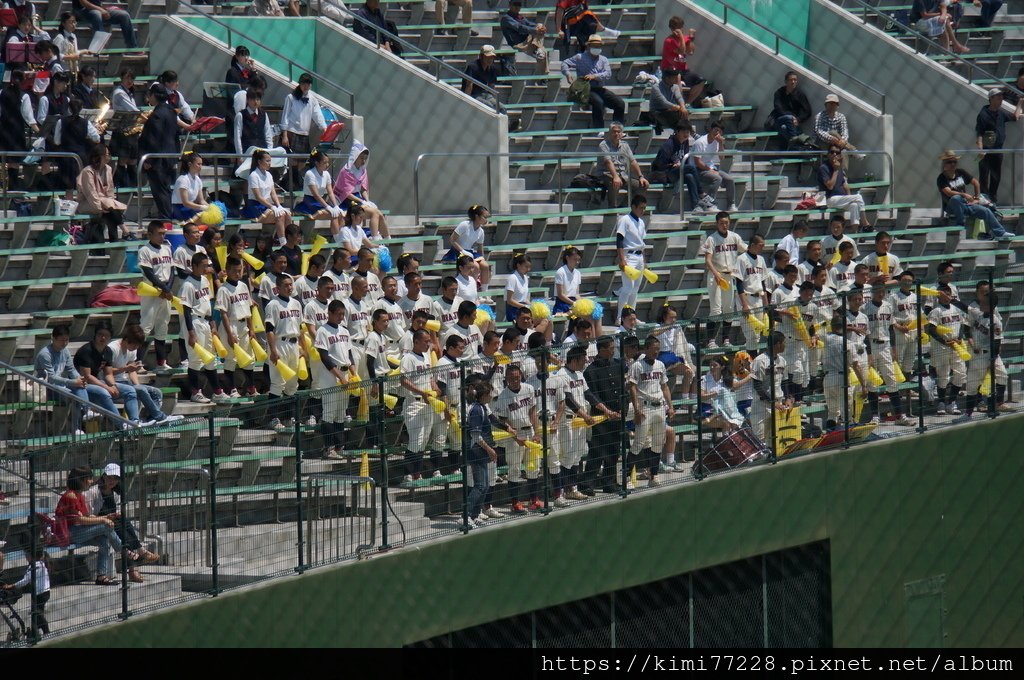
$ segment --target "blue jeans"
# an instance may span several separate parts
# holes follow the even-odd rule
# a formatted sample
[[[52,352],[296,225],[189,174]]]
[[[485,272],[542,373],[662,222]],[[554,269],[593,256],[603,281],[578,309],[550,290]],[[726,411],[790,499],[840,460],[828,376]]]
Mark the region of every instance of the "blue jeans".
[[[699,185],[697,177],[696,168],[687,164],[682,166],[683,170],[683,182],[690,200],[691,209],[695,208],[699,201]],[[666,175],[669,181],[674,185],[678,184],[679,178],[679,168],[672,168],[667,171]]]
[[[480,515],[487,491],[489,485],[487,467],[487,459],[468,463],[468,466],[472,469],[473,481],[474,485],[470,490],[468,496],[468,514],[469,518],[474,519]]]
[[[117,385],[118,389],[123,393],[127,391],[134,391],[137,401],[141,402],[141,406],[145,408],[150,419],[159,421],[164,419],[168,416],[161,410],[162,400],[162,394],[159,389],[149,385],[142,384],[136,385],[118,380]],[[138,406],[136,410],[138,413]]]
[[[90,402],[100,407],[113,412],[118,413],[114,400],[106,389],[98,385],[90,384],[85,387]],[[124,390],[119,392],[119,396],[117,401],[123,404],[129,420],[138,420],[139,412],[138,401],[134,390]],[[120,384],[118,387],[120,391]]]
[[[1006,233],[1006,229],[1001,224],[989,208],[978,204],[969,204],[962,196],[954,196],[949,199],[945,211],[950,214],[958,224],[965,225],[965,217],[984,220],[987,233],[994,237],[1001,237]]]
[[[110,17],[105,22],[100,11],[94,10],[79,9],[74,11],[74,16],[80,21],[89,23],[93,31],[102,31],[105,23],[108,28],[114,25],[118,26],[121,30],[126,48],[134,48],[138,47],[130,15],[125,10],[109,10]]]
[[[796,117],[791,114],[784,114],[776,118],[776,126],[780,135],[788,141],[801,133],[800,129],[796,124]]]
[[[87,545],[96,545],[99,549],[97,564],[97,577],[102,575],[113,576],[113,562],[110,555],[111,549],[119,553],[123,547],[115,529],[102,524],[90,525],[86,526],[74,524],[69,527],[71,542],[78,546]]]

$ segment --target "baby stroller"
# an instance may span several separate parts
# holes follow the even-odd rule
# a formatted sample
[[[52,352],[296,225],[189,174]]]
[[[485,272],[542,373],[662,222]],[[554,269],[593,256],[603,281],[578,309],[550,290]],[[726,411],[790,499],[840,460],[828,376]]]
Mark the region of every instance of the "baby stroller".
[[[20,592],[13,590],[0,589],[0,616],[10,630],[7,639],[7,643],[13,643],[25,639],[26,635],[26,626],[24,621],[14,608],[14,604],[20,599]],[[10,617],[4,610],[5,607],[10,613]]]

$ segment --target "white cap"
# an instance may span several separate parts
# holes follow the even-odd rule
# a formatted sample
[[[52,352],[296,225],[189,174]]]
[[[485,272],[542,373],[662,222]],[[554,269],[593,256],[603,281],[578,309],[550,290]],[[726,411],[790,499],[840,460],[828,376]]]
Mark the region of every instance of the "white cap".
[[[988,91],[988,98],[990,99],[996,96],[1003,96],[1006,92],[1001,88],[993,88]]]
[[[484,44],[481,49],[481,54],[484,56],[496,56],[496,51],[494,46],[489,44]]]
[[[119,465],[115,463],[108,463],[103,470],[103,474],[109,477],[121,477],[121,469]]]
[[[835,93],[831,93],[825,96],[825,103],[839,103],[839,98]]]

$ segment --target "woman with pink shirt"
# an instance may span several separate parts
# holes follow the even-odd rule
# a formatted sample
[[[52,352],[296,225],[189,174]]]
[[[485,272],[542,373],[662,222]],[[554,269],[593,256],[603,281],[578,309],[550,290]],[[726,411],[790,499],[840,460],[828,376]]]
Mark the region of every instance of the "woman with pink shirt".
[[[364,144],[358,141],[354,141],[351,149],[348,163],[342,168],[334,185],[334,193],[343,209],[347,211],[351,204],[356,203],[362,206],[367,216],[370,227],[369,236],[374,240],[390,237],[387,225],[383,215],[379,208],[369,198],[368,162],[369,150]]]

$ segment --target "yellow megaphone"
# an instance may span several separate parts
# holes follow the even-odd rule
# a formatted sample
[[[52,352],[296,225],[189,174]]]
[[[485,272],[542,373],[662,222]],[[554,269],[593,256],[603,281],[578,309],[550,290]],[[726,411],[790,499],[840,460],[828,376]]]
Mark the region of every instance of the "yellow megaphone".
[[[832,256],[832,257],[830,261],[832,265],[834,265],[839,262],[841,261],[841,255],[838,249],[837,249]]]
[[[311,255],[315,255],[319,253],[322,248],[328,243],[328,239],[322,235],[317,234],[314,239],[310,253]]]
[[[216,360],[215,355],[197,342],[192,345],[193,349],[203,363],[204,364],[208,364]]]
[[[441,331],[441,321],[434,319],[425,321],[425,326],[426,330],[437,333]]]
[[[253,341],[251,344],[254,359],[259,362],[266,362],[268,356],[266,352],[262,346],[259,342]]]
[[[387,356],[387,360],[391,366],[398,367],[400,364],[400,360],[396,357],[389,355]]]
[[[958,340],[954,342],[953,347],[956,352],[960,358],[964,361],[969,361],[972,357],[972,355],[966,346],[963,342]]]
[[[882,274],[888,277],[889,275],[889,266],[888,255],[877,256],[877,258],[880,270]]]
[[[237,342],[232,347],[232,348],[236,362],[239,368],[246,369],[254,362],[254,357],[246,352]]]
[[[580,417],[574,417],[571,421],[572,427],[577,428],[589,427],[584,418]],[[596,425],[607,421],[608,416],[604,415],[600,415],[592,417],[592,425]]]
[[[241,254],[242,258],[249,264],[251,268],[258,271],[264,268],[264,262],[247,252],[243,251]]]
[[[265,273],[261,274],[253,279],[253,281],[254,285],[258,287],[261,284],[265,277]]]
[[[926,287],[922,286],[920,289],[920,293],[922,296],[935,297],[939,296],[939,292],[936,288]]]
[[[723,277],[719,279],[718,278],[717,283],[721,290],[725,291],[730,289],[731,285],[728,280]]]
[[[539,452],[543,451],[543,447],[541,443],[537,442],[527,439],[524,443],[525,447],[530,450],[534,452]]]
[[[659,278],[657,273],[649,269],[645,268],[642,272],[643,277],[647,280],[648,283],[653,284],[657,282]]]
[[[226,269],[227,246],[223,245],[215,247],[215,254],[221,269],[222,270]]]
[[[283,361],[283,359],[278,359],[275,365],[282,378],[285,382],[289,381],[298,376],[294,369]]]
[[[543,446],[539,443],[528,440],[525,443],[527,450],[527,457],[525,468],[529,471],[533,471],[538,469],[543,456]]]
[[[385,405],[389,409],[394,409],[396,406],[399,398],[395,395],[385,393],[383,397],[383,401]]]
[[[510,363],[511,359],[507,355],[500,353],[496,353],[494,356],[495,363],[499,365],[506,365]]]
[[[146,281],[140,281],[136,287],[137,294],[141,297],[159,297],[162,295],[162,291]],[[182,301],[176,296],[172,296],[171,303],[179,313],[183,313]]]
[[[760,315],[756,315],[752,313],[745,314],[745,316],[751,327],[755,333],[762,334],[766,333],[768,329],[767,324],[765,323]]]
[[[496,430],[492,432],[492,436],[495,441],[500,441],[513,438],[513,434],[505,430]]]
[[[885,383],[883,379],[877,370],[873,367],[868,367],[868,378],[871,385],[876,387],[880,386]]]
[[[305,356],[300,356],[298,362],[298,367],[296,373],[300,380],[307,380],[309,377],[309,373],[307,364]]]
[[[348,378],[344,383],[346,386],[346,391],[354,395],[359,394],[363,391],[359,384],[360,380],[358,376],[355,372],[350,370]]]
[[[212,334],[212,343],[214,350],[219,357],[223,359],[227,357],[227,350],[221,341],[217,334]]]
[[[436,351],[432,350],[430,352],[431,368],[436,367],[439,359],[437,355]]]
[[[319,352],[306,332],[303,332],[302,337],[302,344],[308,355],[311,361],[320,361]]]
[[[893,362],[894,376],[897,382],[897,384],[901,385],[906,382],[906,378],[899,363],[897,362]]]
[[[358,421],[365,422],[369,422],[369,399],[364,391],[360,390],[362,393],[360,396],[359,403],[357,408],[356,419]]]
[[[311,255],[310,253],[303,252],[301,256],[301,266],[300,271],[301,275],[305,276],[308,270],[309,262]]]
[[[634,281],[640,278],[641,274],[641,271],[629,265],[625,265],[623,268],[623,272],[627,278]]]
[[[982,396],[989,397],[992,393],[992,375],[991,370],[987,370],[983,380],[979,388],[978,393]]]
[[[945,325],[937,324],[935,327],[936,333],[937,331],[940,335],[951,336],[953,333],[952,328]]]
[[[853,368],[850,368],[848,372],[848,383],[851,387],[860,385],[860,380]]]
[[[854,400],[853,419],[856,423],[860,421],[865,401],[862,391],[857,391],[854,395]]]
[[[265,326],[258,305],[252,305],[251,309],[251,313],[253,325],[253,332],[258,333],[265,332]]]

